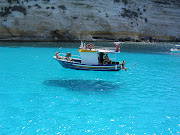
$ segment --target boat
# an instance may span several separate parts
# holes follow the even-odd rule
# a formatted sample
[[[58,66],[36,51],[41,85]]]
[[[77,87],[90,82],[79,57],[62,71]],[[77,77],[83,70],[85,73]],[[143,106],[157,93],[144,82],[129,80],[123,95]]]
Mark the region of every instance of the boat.
[[[175,47],[170,49],[171,52],[176,53],[180,53],[180,45],[175,45]]]
[[[71,53],[69,51],[67,54],[61,53],[56,52],[54,58],[56,60],[64,67],[67,68],[79,70],[83,70],[102,71],[118,71],[122,69],[125,70],[128,68],[124,67],[125,63],[125,61],[121,62],[116,61],[116,54],[119,53],[120,53],[120,48],[117,42],[113,44],[117,44],[113,47],[95,47],[93,43],[87,44],[87,45],[83,42],[81,40],[81,44],[78,50],[80,56],[76,55],[71,55]],[[108,58],[108,54],[113,54],[114,56],[114,58]],[[104,56],[105,54],[105,58]]]

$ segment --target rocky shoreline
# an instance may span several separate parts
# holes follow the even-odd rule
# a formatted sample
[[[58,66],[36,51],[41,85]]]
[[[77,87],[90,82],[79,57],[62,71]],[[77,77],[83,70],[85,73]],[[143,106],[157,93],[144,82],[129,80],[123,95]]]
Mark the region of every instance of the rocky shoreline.
[[[163,39],[154,39],[151,37],[146,37],[137,39],[133,39],[129,37],[125,38],[117,39],[109,39],[111,38],[107,39],[108,38],[101,39],[85,40],[82,41],[93,42],[118,42],[116,41],[123,42],[148,42],[146,43],[151,42],[180,42],[180,39],[167,40]],[[15,38],[12,38],[8,39],[0,39],[0,42],[79,42],[83,40],[77,40],[69,39],[63,40],[65,39],[54,39],[50,40],[38,39],[31,39],[17,38],[13,39]]]
[[[138,42],[180,42],[180,36],[180,1],[170,0],[151,0],[147,1],[139,0],[109,0],[101,1],[103,0],[89,1],[85,0],[81,1],[74,0],[68,1],[46,0],[0,0],[0,40],[3,41],[69,41],[78,41],[82,40],[91,41],[119,41],[123,42],[127,41]]]

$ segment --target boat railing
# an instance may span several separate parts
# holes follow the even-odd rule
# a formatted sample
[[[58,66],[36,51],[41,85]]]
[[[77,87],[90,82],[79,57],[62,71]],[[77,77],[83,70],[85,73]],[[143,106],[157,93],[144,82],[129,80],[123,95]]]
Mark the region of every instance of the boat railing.
[[[116,50],[116,47],[101,47],[98,49],[103,50]]]
[[[107,50],[116,50],[116,47],[108,47],[98,46],[94,46],[94,49]]]
[[[66,54],[64,53],[58,53],[59,56],[64,56],[65,58]],[[78,55],[71,55],[71,57],[75,56],[74,57],[82,58]]]
[[[79,55],[70,55],[73,56],[81,58]]]
[[[98,49],[103,47],[102,46],[94,46],[94,49]]]
[[[116,47],[101,47],[100,49],[99,47],[99,52],[104,52],[102,51],[106,52],[115,53],[119,53],[121,51],[119,50],[118,52]]]
[[[59,57],[61,55],[65,56],[67,54],[63,53],[58,53]]]

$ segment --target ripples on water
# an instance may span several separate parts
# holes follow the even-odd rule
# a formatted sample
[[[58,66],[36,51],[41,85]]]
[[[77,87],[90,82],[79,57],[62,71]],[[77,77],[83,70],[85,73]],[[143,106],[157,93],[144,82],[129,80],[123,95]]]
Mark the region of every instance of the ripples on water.
[[[73,54],[78,54],[77,49],[80,43],[53,43],[47,42],[43,43],[31,42],[0,42],[0,59],[1,63],[0,68],[0,134],[90,134],[163,134],[167,135],[172,134],[180,134],[180,88],[179,84],[180,80],[180,55],[168,52],[177,43],[126,43],[121,45],[121,53],[117,55],[118,61],[126,60],[127,72],[123,71],[115,72],[82,71],[63,68],[60,64],[51,58],[57,50],[65,53],[70,51]],[[103,45],[108,46],[113,46],[113,43],[94,43],[99,46]],[[62,47],[62,50],[57,48]]]

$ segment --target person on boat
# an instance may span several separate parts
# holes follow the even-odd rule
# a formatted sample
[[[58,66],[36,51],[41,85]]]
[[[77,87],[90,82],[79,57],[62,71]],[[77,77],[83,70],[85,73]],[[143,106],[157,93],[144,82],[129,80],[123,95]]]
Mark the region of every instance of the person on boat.
[[[106,54],[104,58],[104,60],[109,60],[109,58],[107,54]]]
[[[110,62],[111,62],[111,61],[108,56],[107,53],[104,58],[103,64],[107,64],[106,65]]]
[[[120,50],[120,48],[117,44],[116,48],[116,52],[119,52]]]
[[[123,60],[122,65],[122,69],[126,71],[127,69],[127,67],[125,67],[126,62]]]
[[[126,63],[123,59],[122,66],[122,68],[123,70]]]
[[[56,58],[61,59],[61,56],[58,55],[58,52],[55,53]]]
[[[70,61],[73,60],[69,57],[71,57],[71,53],[69,52],[68,52],[65,57],[66,60]]]

